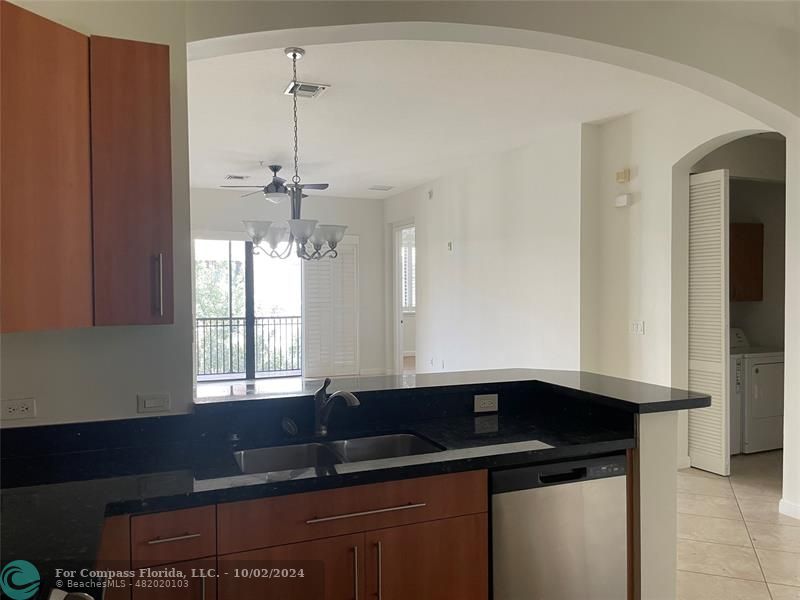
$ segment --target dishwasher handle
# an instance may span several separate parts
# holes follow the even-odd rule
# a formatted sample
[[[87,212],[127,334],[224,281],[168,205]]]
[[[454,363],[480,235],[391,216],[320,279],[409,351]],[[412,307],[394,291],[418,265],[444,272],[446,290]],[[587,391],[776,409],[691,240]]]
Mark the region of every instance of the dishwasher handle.
[[[616,454],[597,457],[545,464],[506,468],[491,471],[491,494],[497,494],[561,484],[567,484],[610,477],[622,476],[626,475],[626,458],[624,454]]]
[[[556,473],[539,473],[538,479],[540,483],[546,485],[580,480],[585,479],[587,475],[587,471],[586,467],[577,467],[567,471]]]

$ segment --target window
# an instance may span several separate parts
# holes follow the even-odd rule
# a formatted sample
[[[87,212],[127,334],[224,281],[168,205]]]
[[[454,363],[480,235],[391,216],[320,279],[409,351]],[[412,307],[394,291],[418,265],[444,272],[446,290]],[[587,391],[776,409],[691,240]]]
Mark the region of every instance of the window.
[[[416,304],[415,261],[415,227],[401,229],[400,239],[401,245],[400,252],[402,287],[401,291],[402,311],[406,313],[415,312]]]
[[[252,253],[252,243],[240,241],[199,239],[194,241],[195,255],[195,361],[198,380],[268,377],[300,374],[302,365],[301,272],[300,259],[294,256],[282,261]]]

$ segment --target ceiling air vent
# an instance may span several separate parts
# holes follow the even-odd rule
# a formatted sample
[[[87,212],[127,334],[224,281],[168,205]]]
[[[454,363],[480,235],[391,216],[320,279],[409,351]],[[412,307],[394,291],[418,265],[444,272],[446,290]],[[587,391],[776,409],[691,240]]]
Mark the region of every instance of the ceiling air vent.
[[[367,189],[370,191],[382,191],[380,192],[390,191],[395,186],[385,185],[374,185]]]
[[[290,82],[283,93],[290,96],[294,93],[295,89],[298,97],[313,98],[317,97],[320,95],[330,87],[330,85],[326,84],[303,82],[297,81],[299,82]]]

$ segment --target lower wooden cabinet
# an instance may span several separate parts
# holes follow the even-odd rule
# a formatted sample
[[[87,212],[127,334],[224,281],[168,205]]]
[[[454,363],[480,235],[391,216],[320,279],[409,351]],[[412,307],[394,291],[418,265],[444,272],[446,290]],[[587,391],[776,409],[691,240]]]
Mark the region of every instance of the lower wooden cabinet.
[[[367,597],[383,600],[406,600],[410,598],[427,598],[441,600],[486,600],[488,596],[488,515],[484,513],[403,526],[365,533],[367,567],[366,572]]]
[[[482,513],[294,544],[228,555],[219,557],[219,600],[254,598],[269,600],[357,600],[361,598],[378,598],[382,600],[407,600],[411,598],[427,598],[439,600],[486,600],[488,596],[488,519],[486,513]]]
[[[311,600],[351,600],[364,597],[365,583],[364,534],[355,534],[269,548],[223,556],[219,557],[219,577],[218,584],[219,598],[234,600],[241,598]]]
[[[99,566],[110,560],[165,572],[163,576],[135,580],[129,597],[125,589],[110,597],[116,600],[281,600],[487,600],[489,596],[488,479],[485,471],[471,472],[356,486],[340,489],[128,517],[114,517],[106,521]],[[169,570],[174,568],[187,576],[187,586],[171,584],[180,578]]]
[[[213,557],[204,559],[172,563],[151,567],[152,572],[163,572],[164,576],[151,576],[134,579],[132,589],[132,600],[217,600],[217,580],[213,576],[217,560]],[[175,573],[182,573],[185,577],[176,576]],[[181,585],[181,581],[186,582],[185,586]]]

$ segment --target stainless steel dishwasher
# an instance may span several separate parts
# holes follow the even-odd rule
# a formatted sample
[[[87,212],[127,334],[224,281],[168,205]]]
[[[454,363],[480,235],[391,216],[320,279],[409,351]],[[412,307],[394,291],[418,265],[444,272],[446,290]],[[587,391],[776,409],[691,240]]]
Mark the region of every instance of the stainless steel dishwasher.
[[[625,600],[627,595],[627,566],[626,463],[624,454],[605,457],[496,471],[491,476],[492,543],[494,600]]]

